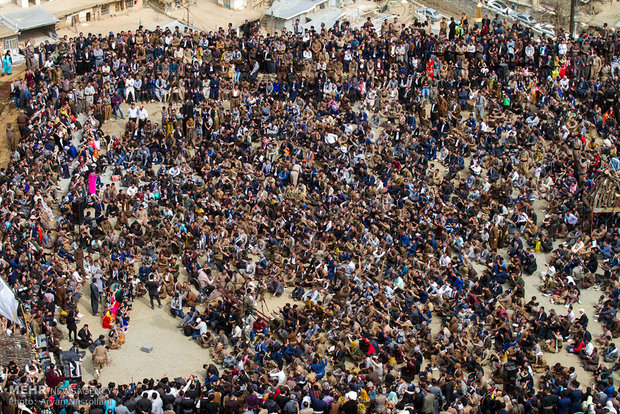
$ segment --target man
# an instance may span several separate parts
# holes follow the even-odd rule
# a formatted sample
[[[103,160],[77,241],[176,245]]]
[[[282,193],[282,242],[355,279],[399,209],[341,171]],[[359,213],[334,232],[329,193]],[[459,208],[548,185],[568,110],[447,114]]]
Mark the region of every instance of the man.
[[[487,102],[486,98],[483,96],[482,92],[478,92],[478,95],[476,99],[475,108],[475,116],[478,121],[480,122],[484,121],[485,109]]]
[[[215,395],[212,393],[207,396],[207,399],[201,399],[199,403],[199,414],[219,414],[222,412],[222,408],[220,404],[215,401]]]
[[[184,297],[188,294],[186,292],[182,294],[179,292],[172,300],[170,305],[171,307],[171,314],[176,317],[177,316],[181,318],[184,318],[183,310],[182,309],[182,305]]]
[[[101,344],[97,346],[93,351],[92,358],[96,376],[98,378],[104,365],[109,362],[109,346]]]
[[[142,397],[137,401],[136,406],[136,414],[150,414],[152,411],[152,403],[151,399],[148,398],[148,394],[147,392],[143,392]]]
[[[134,123],[137,123],[139,109],[137,107],[136,109],[135,103],[132,103],[130,107],[127,111],[129,120],[130,121]]]
[[[154,309],[154,299],[156,299],[158,303],[158,307],[160,308],[162,307],[161,302],[159,295],[159,282],[155,280],[153,276],[151,275],[150,274],[149,279],[145,285],[148,291],[150,302],[151,308]]]
[[[121,108],[122,99],[121,95],[117,92],[115,92],[111,99],[111,102],[115,119],[118,119],[118,114],[120,114],[122,120],[123,118],[124,120],[124,115]]]
[[[94,352],[95,348],[102,345],[105,345],[106,342],[105,337],[104,335],[99,335],[99,336],[90,346],[91,353],[92,352]]]
[[[142,130],[146,124],[148,117],[148,113],[144,105],[141,105],[138,111],[138,118],[139,122],[138,127]]]
[[[135,93],[135,81],[131,75],[125,81],[125,100],[128,102],[132,103],[136,100]]]
[[[94,275],[90,285],[90,291],[91,303],[92,313],[95,317],[98,313],[98,309],[100,298],[100,293],[102,289],[100,287],[100,278],[98,275]]]
[[[151,414],[163,414],[163,401],[160,397],[160,396],[158,392],[153,392],[151,396],[152,402],[152,407]]]
[[[193,327],[194,331],[192,335],[193,338],[196,339],[201,338],[207,331],[207,323],[200,318],[196,318],[196,323]]]
[[[85,324],[83,328],[78,331],[78,335],[77,342],[80,347],[80,348],[85,349],[89,347],[92,343],[92,336],[91,332],[90,332],[87,324]]]
[[[94,100],[95,90],[90,81],[84,89],[84,94],[87,105],[89,109],[92,104],[93,106]]]

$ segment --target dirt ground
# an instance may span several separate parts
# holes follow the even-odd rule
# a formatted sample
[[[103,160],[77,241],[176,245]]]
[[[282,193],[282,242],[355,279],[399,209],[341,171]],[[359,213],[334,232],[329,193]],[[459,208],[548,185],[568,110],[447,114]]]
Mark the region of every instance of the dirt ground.
[[[166,14],[161,13],[149,7],[143,7],[136,9],[131,9],[120,15],[108,17],[101,20],[78,24],[76,28],[68,27],[58,31],[59,37],[66,36],[71,37],[76,36],[79,32],[90,33],[107,33],[111,31],[129,30],[133,31],[141,25],[150,30],[154,29],[159,25],[163,25],[175,20],[187,25],[187,9],[183,7],[177,9],[173,8]],[[262,17],[263,9],[255,10],[251,8],[240,11],[235,11],[219,6],[215,0],[201,0],[197,2],[192,0],[189,10],[189,26],[206,32],[218,30],[220,26],[226,28],[230,22],[235,27],[240,26],[247,19],[252,20]]]
[[[10,96],[10,85],[14,80],[21,79],[23,73],[25,69],[25,65],[21,65],[20,67],[14,67],[12,75],[4,75],[0,76],[0,168],[5,168],[9,162],[10,156],[10,151],[6,137],[6,127],[8,122],[12,122],[15,127],[16,125],[16,120],[19,112],[13,103]]]

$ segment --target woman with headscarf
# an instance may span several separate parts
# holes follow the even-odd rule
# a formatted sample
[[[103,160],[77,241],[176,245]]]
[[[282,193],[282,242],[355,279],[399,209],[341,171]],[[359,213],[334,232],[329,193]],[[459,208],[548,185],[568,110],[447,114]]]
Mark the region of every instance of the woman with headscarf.
[[[4,74],[8,74],[8,75],[12,74],[12,59],[11,55],[10,50],[7,50],[2,60],[2,73]]]

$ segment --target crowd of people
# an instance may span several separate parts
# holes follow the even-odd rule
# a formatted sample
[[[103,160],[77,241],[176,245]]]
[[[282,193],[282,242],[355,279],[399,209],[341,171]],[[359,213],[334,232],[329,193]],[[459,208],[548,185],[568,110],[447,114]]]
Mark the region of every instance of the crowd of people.
[[[48,384],[48,397],[27,408],[40,413],[142,414],[241,413],[616,413],[620,405],[614,382],[618,353],[612,341],[620,335],[618,273],[620,246],[619,218],[613,214],[593,215],[584,199],[602,172],[618,178],[619,64],[620,36],[605,27],[572,38],[562,31],[552,40],[519,23],[485,17],[480,24],[442,20],[438,35],[422,24],[404,25],[394,17],[375,30],[370,19],[358,28],[343,20],[332,27],[302,28],[297,21],[291,29],[266,35],[251,23],[210,32],[154,29],[63,38],[56,43],[26,44],[26,76],[12,85],[14,103],[20,110],[9,165],[0,172],[2,230],[2,274],[22,302],[24,323],[34,336],[45,334],[49,351],[60,360],[83,360],[89,347],[98,374],[112,350],[122,346],[135,298],[143,295],[179,319],[179,328],[206,348],[215,363],[205,365],[205,377],[148,379],[125,384],[71,383],[53,364],[40,376],[36,364],[2,366],[2,410],[10,404],[9,384]],[[546,352],[575,352],[591,377],[578,377],[576,367],[546,363]],[[596,321],[590,321],[581,306],[580,289],[601,288]],[[98,315],[110,334],[94,340],[87,326],[77,330],[82,311]],[[546,309],[536,297],[526,297],[526,285],[540,277],[540,294],[566,307],[566,313]],[[287,294],[291,302],[271,315],[260,312],[263,299]],[[120,136],[106,135],[103,126],[113,118],[127,119]],[[67,333],[74,346],[63,351],[58,340]],[[593,339],[589,328],[599,322],[605,333]],[[196,354],[182,356],[202,361],[206,354],[197,347]],[[26,330],[3,320],[9,333]],[[79,300],[87,292],[91,306]]]

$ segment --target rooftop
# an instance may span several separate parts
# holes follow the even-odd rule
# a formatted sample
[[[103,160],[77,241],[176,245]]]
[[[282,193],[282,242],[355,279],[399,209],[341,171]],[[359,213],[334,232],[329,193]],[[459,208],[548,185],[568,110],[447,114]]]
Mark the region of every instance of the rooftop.
[[[41,6],[34,7],[30,7],[23,9],[14,2],[8,3],[2,6],[2,10],[13,11],[13,13],[20,13],[35,9],[43,9],[55,16],[61,18],[83,10],[87,10],[99,5],[108,3],[111,0],[72,0],[70,1],[62,0],[60,1],[47,1],[41,2]]]
[[[289,0],[282,0],[278,1],[275,1],[269,9],[264,13],[266,15],[287,20],[289,20],[295,17],[311,11],[316,7],[322,4],[326,4],[329,0],[303,0],[299,1]]]
[[[316,31],[320,30],[321,23],[324,23],[327,28],[333,27],[336,21],[338,21],[344,17],[347,13],[339,8],[327,7],[329,8],[322,9],[313,14],[309,18],[309,22],[301,24],[303,29],[310,29],[313,25]]]
[[[40,7],[33,7],[5,14],[0,17],[3,24],[9,28],[18,31],[30,30],[55,24],[60,20],[48,11]]]
[[[197,30],[194,28],[186,25],[182,23],[177,20],[171,20],[169,22],[159,26],[163,32],[167,30],[165,29],[169,29],[173,34],[178,26],[180,32],[183,33],[187,27],[188,30]],[[152,30],[154,30],[155,29],[157,25],[152,25]]]

